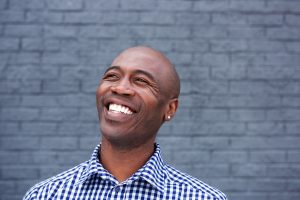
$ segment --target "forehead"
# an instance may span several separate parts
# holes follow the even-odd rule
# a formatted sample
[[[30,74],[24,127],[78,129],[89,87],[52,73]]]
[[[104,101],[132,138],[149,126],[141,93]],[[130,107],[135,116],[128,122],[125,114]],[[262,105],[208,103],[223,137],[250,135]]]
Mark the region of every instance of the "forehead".
[[[161,76],[159,74],[163,72],[161,71],[166,71],[166,66],[168,63],[157,53],[149,51],[143,51],[131,50],[133,51],[128,51],[120,54],[119,56],[115,58],[111,65],[112,66],[118,66],[123,70],[130,71],[134,71],[138,70],[141,71],[145,71],[158,78]]]

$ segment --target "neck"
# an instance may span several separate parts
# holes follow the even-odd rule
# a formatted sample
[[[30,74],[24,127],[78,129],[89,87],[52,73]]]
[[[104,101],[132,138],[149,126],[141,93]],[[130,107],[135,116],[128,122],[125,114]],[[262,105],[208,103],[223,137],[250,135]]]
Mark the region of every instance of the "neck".
[[[128,149],[124,148],[121,149],[113,145],[106,140],[102,139],[101,149],[100,153],[101,163],[105,169],[109,171],[120,183],[126,180],[130,177],[137,171],[147,162],[154,152],[154,142],[147,144],[142,145],[137,147]]]

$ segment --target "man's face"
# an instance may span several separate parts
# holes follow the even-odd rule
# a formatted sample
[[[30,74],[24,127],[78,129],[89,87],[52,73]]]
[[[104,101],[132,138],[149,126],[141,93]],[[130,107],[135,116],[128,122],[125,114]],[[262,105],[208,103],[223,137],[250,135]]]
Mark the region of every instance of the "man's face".
[[[103,138],[120,146],[131,146],[143,144],[154,140],[157,132],[164,120],[164,114],[168,98],[162,95],[164,81],[162,76],[168,76],[164,67],[161,67],[164,61],[158,58],[153,52],[131,50],[122,54],[115,59],[110,67],[107,69],[97,90],[97,107],[100,120],[100,125]]]

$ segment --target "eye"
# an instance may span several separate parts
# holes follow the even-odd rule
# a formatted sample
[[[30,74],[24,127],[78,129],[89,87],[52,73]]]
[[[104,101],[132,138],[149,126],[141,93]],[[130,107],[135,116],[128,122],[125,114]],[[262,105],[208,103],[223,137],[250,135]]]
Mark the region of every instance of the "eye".
[[[117,74],[113,73],[107,73],[109,74],[105,74],[103,77],[103,80],[114,81],[114,80],[118,80],[119,78],[119,76]]]
[[[135,83],[136,82],[139,84],[145,85],[149,85],[149,82],[145,79],[140,77],[136,77],[135,79]]]

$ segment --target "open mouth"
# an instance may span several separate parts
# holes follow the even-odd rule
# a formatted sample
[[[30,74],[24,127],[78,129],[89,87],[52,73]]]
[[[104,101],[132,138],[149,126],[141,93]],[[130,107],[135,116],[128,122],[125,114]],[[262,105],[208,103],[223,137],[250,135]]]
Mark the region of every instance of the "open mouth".
[[[128,107],[123,105],[113,103],[109,103],[107,107],[107,108],[109,112],[118,113],[122,113],[127,115],[131,115],[135,112],[133,111]]]

